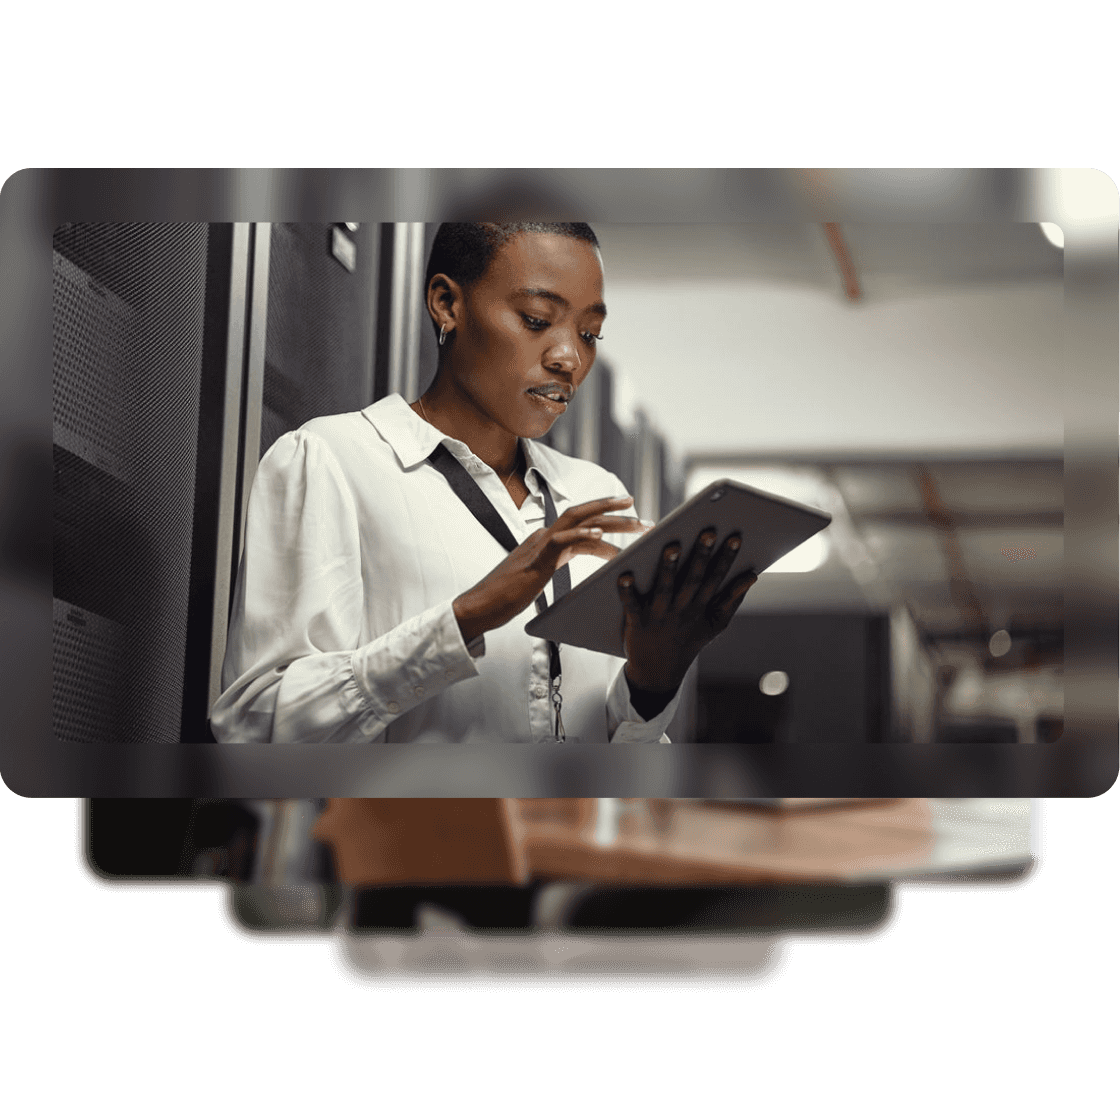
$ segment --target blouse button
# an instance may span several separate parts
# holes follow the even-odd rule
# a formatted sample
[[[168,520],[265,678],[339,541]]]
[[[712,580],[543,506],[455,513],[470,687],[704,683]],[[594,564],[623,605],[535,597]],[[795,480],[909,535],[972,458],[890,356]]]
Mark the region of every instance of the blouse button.
[[[534,694],[537,699],[544,699],[547,695],[547,690],[545,686],[538,684],[534,690]]]
[[[397,714],[400,710],[399,704],[395,702],[389,702],[386,707],[391,714]]]
[[[420,697],[424,695],[424,690],[422,686],[417,686],[414,690],[414,695]]]

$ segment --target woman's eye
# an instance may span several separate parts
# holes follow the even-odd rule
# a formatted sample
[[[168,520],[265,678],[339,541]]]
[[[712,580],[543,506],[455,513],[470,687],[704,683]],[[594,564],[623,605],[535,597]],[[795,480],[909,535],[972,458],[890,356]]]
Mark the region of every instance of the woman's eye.
[[[526,324],[531,330],[540,331],[548,327],[549,323],[545,320],[538,319],[528,315],[523,314],[523,318]]]
[[[594,347],[597,341],[601,341],[603,337],[602,335],[595,334],[591,332],[584,332],[582,336],[584,340],[589,346]]]

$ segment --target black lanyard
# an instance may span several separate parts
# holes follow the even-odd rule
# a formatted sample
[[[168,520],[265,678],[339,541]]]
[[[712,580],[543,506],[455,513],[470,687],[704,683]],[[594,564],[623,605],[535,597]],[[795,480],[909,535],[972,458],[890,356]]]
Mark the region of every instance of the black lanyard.
[[[452,489],[468,509],[499,544],[510,553],[518,546],[511,530],[464,466],[441,442],[428,457],[428,461],[445,476]],[[560,692],[561,672],[559,645],[549,640],[551,693],[556,716],[556,741],[564,741],[564,731],[561,715],[562,697]],[[554,602],[571,590],[571,580],[568,564],[556,569],[552,578]],[[557,520],[556,508],[547,483],[538,472],[546,515],[546,528]],[[536,600],[538,611],[543,611],[548,605],[543,590]]]

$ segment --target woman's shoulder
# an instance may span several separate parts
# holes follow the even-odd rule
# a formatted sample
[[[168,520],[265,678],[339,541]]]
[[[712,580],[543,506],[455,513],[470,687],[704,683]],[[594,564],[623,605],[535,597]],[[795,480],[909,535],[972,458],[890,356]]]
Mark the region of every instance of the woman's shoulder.
[[[334,478],[336,484],[353,490],[356,479],[384,476],[382,468],[390,469],[392,465],[392,455],[377,432],[364,420],[361,411],[317,417],[277,437],[262,457],[257,474],[305,480],[309,486],[316,479]]]
[[[288,436],[330,454],[343,466],[349,464],[360,465],[360,469],[368,470],[372,466],[371,459],[380,456],[392,459],[392,451],[381,433],[369,420],[369,414],[376,409],[376,405],[364,410],[314,417]]]
[[[411,429],[414,419],[412,411],[399,395],[391,394],[360,410],[317,417],[306,422],[298,431],[323,442],[341,460],[351,461],[364,471],[370,469],[379,457],[393,463],[402,456],[407,462],[415,435]]]
[[[365,413],[371,410],[365,410],[319,416],[308,420],[292,434],[308,436],[332,446],[354,440],[357,434],[369,430],[371,425],[365,420]]]

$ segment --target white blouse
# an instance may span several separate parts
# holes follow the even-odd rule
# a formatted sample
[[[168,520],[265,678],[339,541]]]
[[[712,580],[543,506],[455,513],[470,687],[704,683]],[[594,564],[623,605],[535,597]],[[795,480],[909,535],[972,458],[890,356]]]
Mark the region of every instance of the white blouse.
[[[525,634],[524,626],[538,611],[535,604],[468,651],[453,612],[452,601],[490,572],[507,555],[426,459],[440,441],[463,463],[520,543],[545,523],[539,476],[546,480],[558,509],[627,492],[617,477],[600,467],[523,439],[529,495],[519,510],[497,474],[468,449],[419,418],[398,394],[353,413],[315,419],[278,439],[261,460],[253,483],[222,675],[223,691],[209,715],[218,742],[545,741],[553,737],[554,723],[548,684],[549,644]],[[677,707],[677,697],[659,716],[645,722],[631,705],[621,658],[565,645],[561,650],[563,721],[569,741],[661,741]],[[594,556],[578,556],[569,563],[573,586],[604,562]],[[605,538],[624,548],[634,536]]]

